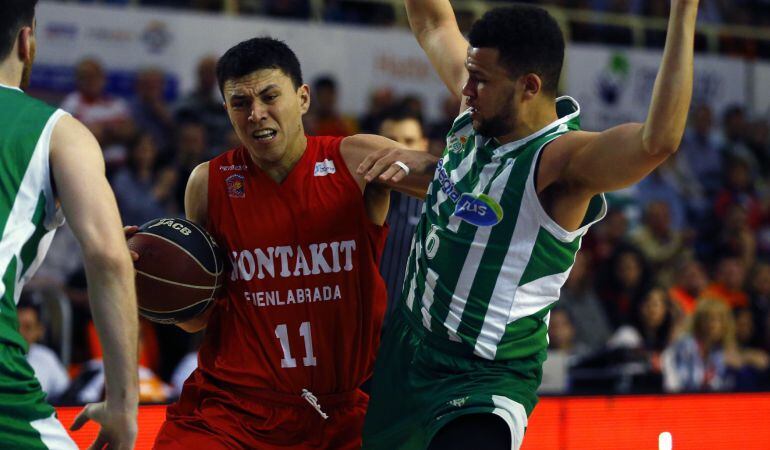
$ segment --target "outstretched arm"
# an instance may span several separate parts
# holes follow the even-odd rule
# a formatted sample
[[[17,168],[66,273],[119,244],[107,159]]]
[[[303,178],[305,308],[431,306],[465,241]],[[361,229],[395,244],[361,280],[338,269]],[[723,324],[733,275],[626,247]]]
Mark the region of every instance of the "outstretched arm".
[[[432,64],[452,95],[458,98],[462,97],[461,93],[468,76],[464,64],[467,52],[468,44],[459,29],[454,12],[448,0],[405,0],[406,8],[410,26],[419,44],[424,50]]]
[[[678,149],[684,131],[692,93],[694,37],[698,0],[672,0],[667,37],[660,68],[655,82],[650,106],[646,120],[643,124],[624,124],[600,133],[571,133],[553,143],[553,148],[544,153],[537,187],[542,190],[554,181],[585,191],[587,195],[626,187],[641,180]]]
[[[137,341],[137,311],[133,269],[123,233],[115,197],[106,179],[101,149],[92,134],[78,120],[65,115],[58,122],[52,135],[50,161],[54,180],[64,213],[76,238],[81,245],[88,284],[89,299],[93,317],[102,347],[106,381],[106,402],[88,405],[76,419],[72,427],[77,429],[90,419],[97,421],[102,427],[93,448],[102,448],[106,443],[111,448],[133,448],[137,430],[136,419],[138,398]]]
[[[415,197],[424,198],[429,185],[433,178],[438,158],[425,151],[409,150],[397,142],[381,136],[360,134],[345,138],[342,142],[340,151],[350,172],[358,182],[362,192],[367,184],[372,183],[388,187]],[[401,163],[408,167],[408,174],[396,161]]]

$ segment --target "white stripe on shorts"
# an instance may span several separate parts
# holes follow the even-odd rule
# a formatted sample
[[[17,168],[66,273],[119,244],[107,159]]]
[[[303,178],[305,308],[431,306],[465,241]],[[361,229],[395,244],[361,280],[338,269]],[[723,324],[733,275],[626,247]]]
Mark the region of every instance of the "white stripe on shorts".
[[[508,425],[511,431],[511,436],[512,450],[519,450],[523,442],[524,434],[528,421],[525,409],[522,405],[506,397],[496,395],[492,395],[492,400],[496,408],[491,412],[502,418]]]
[[[30,422],[30,425],[40,433],[41,439],[45,446],[52,450],[78,450],[77,446],[67,433],[63,426],[56,417],[54,412],[50,417]]]

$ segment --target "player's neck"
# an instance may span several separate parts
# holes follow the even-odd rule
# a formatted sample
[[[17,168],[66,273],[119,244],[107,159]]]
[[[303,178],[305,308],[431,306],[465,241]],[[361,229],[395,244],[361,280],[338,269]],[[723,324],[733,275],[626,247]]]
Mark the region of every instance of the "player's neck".
[[[542,100],[537,100],[535,104],[523,111],[520,111],[516,119],[516,123],[511,133],[496,138],[501,144],[505,144],[525,138],[541,130],[558,119],[554,101],[547,102]]]
[[[277,183],[283,182],[301,158],[305,151],[307,146],[307,137],[301,132],[293,141],[288,144],[287,149],[283,156],[278,162],[272,163],[263,161],[256,158],[252,155],[251,158],[260,168],[264,172]]]
[[[19,87],[21,82],[23,67],[22,65],[16,64],[9,60],[5,60],[0,63],[0,84],[11,87]]]

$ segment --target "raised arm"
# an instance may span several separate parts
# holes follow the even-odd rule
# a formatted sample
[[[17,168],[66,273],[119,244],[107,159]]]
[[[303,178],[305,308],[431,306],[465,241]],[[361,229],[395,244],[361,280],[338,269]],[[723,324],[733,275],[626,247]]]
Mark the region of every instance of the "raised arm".
[[[550,149],[544,153],[541,170],[542,179],[539,188],[557,180],[568,186],[574,186],[589,194],[619,189],[638,182],[677,150],[684,131],[692,93],[694,36],[698,0],[672,0],[666,42],[660,68],[655,81],[651,102],[646,121],[642,124],[624,124],[600,133],[571,133],[554,143],[554,152],[550,155]]]
[[[410,26],[419,44],[424,50],[432,64],[452,95],[460,99],[462,90],[468,76],[464,64],[467,52],[468,44],[459,29],[454,12],[448,0],[405,0],[406,8]]]
[[[74,422],[74,430],[91,418],[102,425],[95,447],[100,448],[106,444],[111,448],[133,448],[137,430],[136,419],[138,398],[137,341],[137,312],[133,268],[125,240],[115,198],[106,178],[101,149],[93,136],[80,122],[69,116],[62,116],[52,133],[50,160],[55,186],[66,218],[82,249],[92,314],[102,347],[106,381],[106,402],[88,405]]]

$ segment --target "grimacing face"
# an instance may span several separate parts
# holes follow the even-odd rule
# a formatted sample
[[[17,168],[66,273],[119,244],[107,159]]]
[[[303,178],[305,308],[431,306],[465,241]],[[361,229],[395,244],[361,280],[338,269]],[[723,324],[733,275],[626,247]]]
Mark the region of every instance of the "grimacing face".
[[[258,164],[262,163],[270,165],[280,162],[293,147],[304,135],[302,116],[307,112],[310,102],[308,85],[303,85],[295,89],[290,77],[281,70],[272,68],[258,70],[240,78],[227,80],[224,84],[225,105],[231,122],[238,137]]]
[[[517,82],[511,78],[509,73],[499,62],[499,50],[491,48],[477,48],[469,47],[465,63],[469,76],[467,81],[463,88],[462,93],[466,98],[466,105],[471,108],[471,117],[474,129],[480,134],[487,137],[495,137],[507,135],[513,132],[518,115],[517,106]]]
[[[406,118],[402,120],[385,119],[380,126],[379,134],[403,145],[410,149],[415,150],[428,151],[428,142],[423,133],[422,127],[416,119],[410,118]]]

